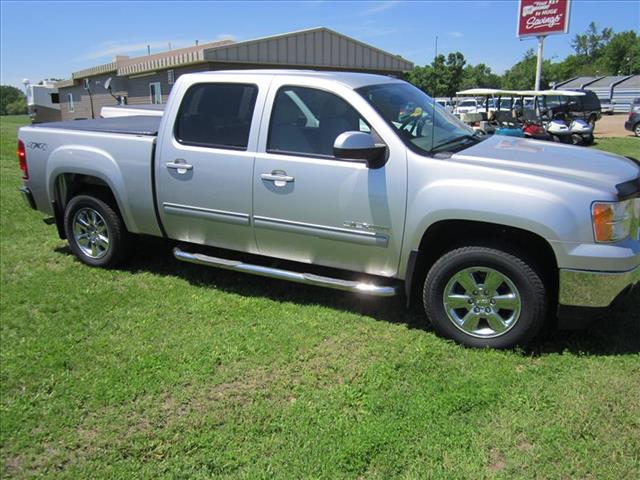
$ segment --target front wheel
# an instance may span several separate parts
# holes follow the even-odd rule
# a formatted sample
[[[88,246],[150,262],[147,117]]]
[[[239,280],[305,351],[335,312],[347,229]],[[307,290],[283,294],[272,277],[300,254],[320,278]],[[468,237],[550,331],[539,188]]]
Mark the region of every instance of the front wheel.
[[[484,247],[462,247],[449,252],[439,259],[428,272],[423,289],[423,300],[426,313],[437,333],[465,345],[473,347],[507,348],[525,344],[537,334],[544,324],[547,310],[548,294],[541,277],[529,262],[506,251]]]
[[[129,256],[131,244],[131,237],[117,211],[108,199],[90,195],[78,195],[71,199],[65,208],[64,223],[67,238],[71,249],[78,259],[89,266],[114,267],[124,262]]]
[[[636,137],[640,137],[640,123],[637,123],[634,128],[634,133]]]
[[[578,134],[572,134],[571,137],[571,142],[572,144],[577,146],[581,146],[584,144],[584,140],[582,136]]]

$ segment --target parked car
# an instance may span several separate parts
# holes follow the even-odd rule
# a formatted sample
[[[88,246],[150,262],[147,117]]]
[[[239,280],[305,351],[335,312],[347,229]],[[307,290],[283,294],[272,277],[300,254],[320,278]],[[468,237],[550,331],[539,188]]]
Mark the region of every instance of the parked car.
[[[419,298],[437,333],[469,346],[502,348],[528,342],[541,328],[550,313],[584,324],[590,314],[600,312],[640,280],[640,244],[635,210],[640,192],[640,165],[633,159],[589,149],[496,135],[480,137],[416,87],[399,80],[371,74],[270,70],[181,74],[172,90],[163,116],[121,117],[26,126],[19,130],[18,156],[23,178],[22,194],[30,207],[45,213],[80,261],[90,266],[115,267],[130,257],[137,234],[160,236],[178,243],[173,252],[177,260],[374,296],[390,296],[404,292],[408,304]],[[286,259],[288,267],[275,267],[266,258]],[[238,259],[233,251],[255,254],[250,261]],[[212,256],[207,246],[220,247],[225,253]]]
[[[624,126],[625,129],[633,132],[636,137],[640,137],[640,108],[632,110],[629,114]]]
[[[444,98],[436,98],[436,103],[437,103],[444,108],[446,108],[448,111],[453,112],[454,108],[454,103],[452,100]]]
[[[634,98],[630,105],[630,111],[636,111],[640,110],[640,97],[635,97],[637,98]]]
[[[459,115],[465,113],[479,113],[479,111],[483,109],[479,108],[481,104],[475,99],[464,98],[464,99],[459,100],[455,108],[454,112]]]
[[[609,97],[608,99],[600,100],[601,109],[601,113],[603,114],[612,115],[615,113],[615,108],[616,102],[611,100]]]

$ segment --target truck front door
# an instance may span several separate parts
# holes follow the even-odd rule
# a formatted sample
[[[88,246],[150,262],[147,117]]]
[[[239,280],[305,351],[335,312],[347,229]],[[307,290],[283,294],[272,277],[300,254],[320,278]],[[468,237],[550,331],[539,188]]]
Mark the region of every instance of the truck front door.
[[[381,120],[358,94],[349,89],[343,93],[350,96],[352,103],[334,92],[330,92],[321,86],[286,85],[286,79],[274,79],[267,100],[263,120],[254,173],[254,225],[259,252],[269,256],[392,277],[397,272],[401,248],[406,199],[406,149],[395,135],[379,136],[376,130],[384,130],[385,125],[374,125]],[[333,145],[337,136],[346,131],[362,131],[372,134],[389,147],[389,157],[383,168],[371,169],[363,162],[347,161],[333,157]],[[369,114],[369,120],[356,109]]]

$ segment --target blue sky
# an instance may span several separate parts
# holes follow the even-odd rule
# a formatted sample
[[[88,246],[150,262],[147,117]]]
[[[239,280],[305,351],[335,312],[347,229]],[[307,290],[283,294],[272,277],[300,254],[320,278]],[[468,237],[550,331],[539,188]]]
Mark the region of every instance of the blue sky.
[[[335,1],[281,2],[53,2],[0,1],[1,34],[0,59],[0,83],[20,86],[23,77],[35,81],[50,77],[68,78],[73,71],[109,61],[116,53],[134,56],[146,54],[146,45],[150,44],[153,52],[166,50],[170,41],[173,48],[224,38],[243,40],[319,26],[325,26],[406,58],[420,65],[431,62],[434,54],[434,37],[438,35],[439,53],[460,50],[470,63],[486,63],[499,73],[520,59],[526,49],[535,47],[535,40],[520,41],[515,36],[517,0],[339,2]],[[595,20],[600,27],[608,26],[618,31],[640,28],[640,0],[573,0],[569,35],[550,36],[545,43],[545,58],[561,59],[571,52],[570,41],[574,34],[585,30],[590,21]]]

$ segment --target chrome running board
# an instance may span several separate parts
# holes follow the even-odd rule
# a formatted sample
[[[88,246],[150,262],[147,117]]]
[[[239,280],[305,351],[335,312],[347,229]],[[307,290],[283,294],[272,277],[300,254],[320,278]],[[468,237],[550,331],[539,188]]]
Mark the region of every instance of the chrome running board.
[[[245,263],[238,261],[214,257],[198,253],[191,253],[183,251],[176,247],[173,251],[174,257],[179,260],[192,263],[241,272],[262,276],[280,279],[305,284],[325,287],[340,290],[382,297],[389,297],[396,295],[396,288],[392,286],[380,286],[368,283],[352,281],[306,273],[302,273]]]

